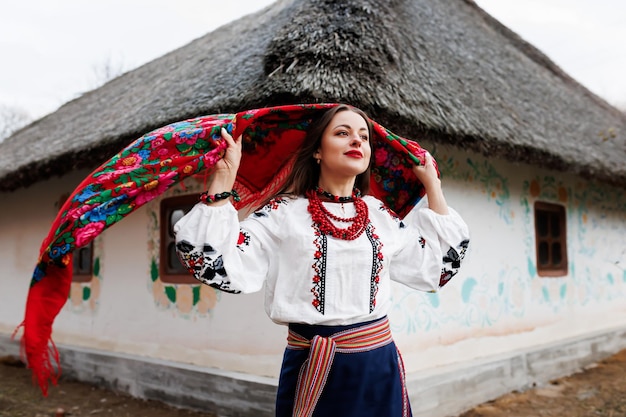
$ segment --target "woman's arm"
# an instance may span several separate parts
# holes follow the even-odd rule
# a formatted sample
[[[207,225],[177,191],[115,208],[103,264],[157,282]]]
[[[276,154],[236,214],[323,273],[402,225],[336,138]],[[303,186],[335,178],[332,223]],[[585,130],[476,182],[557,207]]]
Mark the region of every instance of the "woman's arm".
[[[228,146],[225,153],[224,157],[216,164],[214,173],[212,174],[210,183],[207,188],[207,194],[212,195],[232,191],[235,181],[240,163],[242,154],[242,139],[240,135],[236,140],[222,127],[221,133]],[[212,206],[221,206],[227,203],[228,199],[225,199],[205,204]]]
[[[441,181],[434,166],[432,156],[427,152],[424,165],[416,166],[412,170],[420,182],[424,185],[428,201],[429,208],[438,214],[445,215],[449,214],[448,206],[444,197],[441,185]]]
[[[266,277],[269,266],[268,258],[264,248],[271,247],[272,238],[265,235],[260,227],[254,236],[248,231],[241,229],[236,211],[227,198],[212,202],[199,203],[173,226],[176,237],[176,247],[180,260],[194,277],[205,284],[227,292],[238,293],[256,292],[260,289]],[[235,140],[222,128],[222,135],[228,146],[224,156],[217,164],[206,193],[212,195],[232,191],[241,159],[241,136]]]
[[[402,242],[400,246],[401,250],[393,258],[394,266],[391,279],[405,284],[413,288],[425,291],[435,291],[447,283],[458,271],[465,256],[469,243],[469,229],[459,214],[448,206],[443,193],[441,183],[431,156],[427,152],[424,165],[414,167],[413,171],[425,188],[428,201],[428,208],[414,208],[402,221],[403,225],[398,232],[402,235],[397,241]]]

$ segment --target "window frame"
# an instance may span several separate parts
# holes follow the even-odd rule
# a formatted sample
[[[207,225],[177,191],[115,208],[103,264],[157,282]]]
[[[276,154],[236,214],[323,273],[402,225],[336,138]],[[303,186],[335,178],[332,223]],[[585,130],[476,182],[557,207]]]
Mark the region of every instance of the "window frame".
[[[93,279],[94,263],[95,260],[94,255],[94,243],[93,240],[84,246],[75,248],[72,253],[72,282],[81,283],[89,282]],[[70,193],[63,193],[59,198],[56,204],[58,205],[57,210],[60,210],[70,196]],[[80,263],[81,257],[86,251],[89,257],[88,268],[81,268]]]
[[[93,277],[94,263],[94,245],[92,240],[90,243],[79,248],[75,248],[73,252],[72,259],[72,282],[84,283],[91,281]],[[80,263],[81,256],[86,253],[89,258],[88,267],[86,268],[81,268]]]
[[[568,275],[567,232],[566,209],[563,205],[539,201],[535,201],[534,206],[535,255],[537,274],[542,277],[561,277]],[[539,215],[546,215],[547,222],[545,226],[547,234],[544,236],[541,235]],[[560,261],[555,264],[553,251],[555,243],[558,243],[560,248]],[[546,244],[548,249],[547,264],[543,264],[539,261],[543,256],[542,244]],[[554,236],[554,223],[555,217],[558,222],[558,236]]]
[[[194,194],[189,194],[170,197],[162,199],[160,203],[159,216],[160,239],[159,248],[159,275],[161,282],[169,284],[196,284],[200,283],[188,272],[182,273],[171,272],[167,267],[169,264],[169,253],[168,249],[171,244],[175,244],[175,237],[173,233],[173,225],[170,224],[170,219],[173,212],[182,208],[186,214],[199,200],[199,193]]]

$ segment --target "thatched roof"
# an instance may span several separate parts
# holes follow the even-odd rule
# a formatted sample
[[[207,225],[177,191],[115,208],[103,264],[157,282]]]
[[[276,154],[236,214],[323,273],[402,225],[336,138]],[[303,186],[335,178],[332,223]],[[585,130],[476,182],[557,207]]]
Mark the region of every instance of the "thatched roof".
[[[296,102],[347,102],[359,107],[393,131],[419,141],[424,138],[493,156],[571,172],[616,185],[626,187],[626,116],[578,84],[540,52],[493,19],[470,0],[280,0],[260,12],[243,17],[60,107],[57,111],[24,128],[0,144],[0,191],[10,191],[77,168],[94,168],[144,133],[172,122],[191,117]]]

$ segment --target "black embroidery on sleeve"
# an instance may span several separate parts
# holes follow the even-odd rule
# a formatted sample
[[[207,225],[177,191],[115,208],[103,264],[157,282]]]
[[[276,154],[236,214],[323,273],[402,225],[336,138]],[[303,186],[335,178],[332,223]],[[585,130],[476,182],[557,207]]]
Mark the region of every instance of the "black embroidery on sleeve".
[[[240,291],[232,289],[223,262],[222,255],[217,252],[211,245],[207,244],[200,246],[195,246],[187,241],[181,241],[176,244],[177,252],[180,260],[187,268],[190,273],[198,280],[205,284],[229,293],[240,293]]]
[[[443,266],[439,284],[440,287],[442,287],[450,281],[452,277],[456,275],[460,267],[461,263],[464,258],[469,244],[469,240],[463,240],[456,248],[450,247],[447,252],[443,257]]]

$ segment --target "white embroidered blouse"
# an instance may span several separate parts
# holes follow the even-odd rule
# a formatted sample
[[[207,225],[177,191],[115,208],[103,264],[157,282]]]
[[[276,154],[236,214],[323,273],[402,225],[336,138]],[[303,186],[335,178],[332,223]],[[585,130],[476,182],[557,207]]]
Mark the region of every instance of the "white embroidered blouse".
[[[364,233],[351,242],[323,235],[312,222],[306,198],[278,197],[239,223],[236,209],[230,204],[215,207],[199,203],[174,226],[179,257],[193,275],[202,282],[225,291],[247,293],[260,291],[265,283],[265,309],[269,317],[278,324],[297,323],[332,325],[347,325],[381,318],[387,314],[391,306],[391,279],[422,291],[436,291],[457,273],[469,243],[468,227],[453,208],[448,215],[440,215],[426,207],[415,207],[402,221],[373,196],[363,196],[369,211],[370,221]],[[354,203],[323,203],[330,212],[340,217],[351,217],[355,215]],[[346,224],[335,223],[343,228]]]

